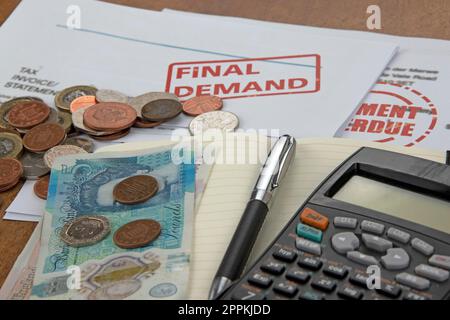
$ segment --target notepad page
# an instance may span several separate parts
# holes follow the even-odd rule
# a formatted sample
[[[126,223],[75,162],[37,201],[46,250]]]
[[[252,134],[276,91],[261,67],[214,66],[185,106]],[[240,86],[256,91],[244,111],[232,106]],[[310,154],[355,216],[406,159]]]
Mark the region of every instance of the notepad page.
[[[252,165],[215,165],[211,175],[196,217],[194,243],[190,279],[190,291],[189,298],[194,299],[206,299],[212,280],[224,254],[246,205],[260,169],[260,165]],[[248,265],[251,265],[274,239],[300,206],[321,182],[339,165],[362,146],[366,146],[408,154],[439,162],[445,162],[444,152],[438,152],[392,146],[376,143],[335,138],[327,139],[306,139],[298,141],[295,159],[289,170],[287,175],[280,188],[257,240]]]

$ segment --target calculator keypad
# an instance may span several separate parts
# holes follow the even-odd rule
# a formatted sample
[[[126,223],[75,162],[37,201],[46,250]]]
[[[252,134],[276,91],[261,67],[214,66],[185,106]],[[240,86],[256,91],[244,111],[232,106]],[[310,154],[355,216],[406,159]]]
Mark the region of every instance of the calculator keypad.
[[[222,298],[227,299],[288,299],[311,300],[334,299],[392,299],[415,300],[441,299],[450,293],[450,282],[449,278],[450,262],[449,247],[408,230],[402,230],[401,226],[391,225],[371,219],[366,219],[338,210],[311,205],[306,208],[291,222],[282,235],[251,270]],[[381,276],[379,287],[375,286],[376,282],[368,270],[375,265],[380,268]],[[374,285],[374,289],[369,289],[368,285]]]

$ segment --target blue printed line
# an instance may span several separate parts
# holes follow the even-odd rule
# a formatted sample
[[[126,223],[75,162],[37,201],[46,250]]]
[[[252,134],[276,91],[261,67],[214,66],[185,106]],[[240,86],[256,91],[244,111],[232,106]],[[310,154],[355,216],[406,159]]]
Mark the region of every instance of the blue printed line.
[[[64,25],[57,24],[56,27],[62,28],[68,30],[81,32],[94,34],[112,38],[141,43],[156,46],[188,51],[209,54],[225,57],[240,59],[249,59],[249,57],[235,55],[224,53],[212,51],[193,48],[179,46],[163,43],[148,41],[129,37],[108,33],[94,30],[79,28],[81,29],[70,29]],[[285,65],[289,65],[303,67],[316,68],[316,65],[300,64],[281,61],[267,60],[261,60],[261,62],[273,63]]]

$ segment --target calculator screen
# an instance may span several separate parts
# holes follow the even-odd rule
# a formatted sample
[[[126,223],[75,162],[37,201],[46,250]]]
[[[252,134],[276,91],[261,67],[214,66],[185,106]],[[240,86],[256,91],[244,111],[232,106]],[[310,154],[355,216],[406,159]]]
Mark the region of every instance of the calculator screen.
[[[450,234],[450,202],[442,200],[387,184],[360,176],[354,175],[333,197],[334,199],[346,202],[394,216],[433,228],[444,232]]]

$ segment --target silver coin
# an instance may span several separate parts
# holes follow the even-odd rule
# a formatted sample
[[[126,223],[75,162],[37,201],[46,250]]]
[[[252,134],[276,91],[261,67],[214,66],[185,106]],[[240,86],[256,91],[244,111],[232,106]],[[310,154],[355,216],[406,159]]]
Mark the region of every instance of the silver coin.
[[[47,151],[46,152],[44,156],[44,162],[47,167],[52,168],[54,163],[55,162],[57,158],[64,156],[70,155],[87,153],[85,150],[77,146],[71,145],[60,145],[52,148]]]
[[[126,95],[118,91],[105,89],[101,89],[96,92],[96,100],[99,102],[112,102],[123,103],[127,104],[130,98]]]
[[[67,139],[64,143],[64,145],[71,145],[79,147],[83,149],[87,152],[89,153],[93,153],[94,151],[94,143],[91,139],[79,137],[80,136],[74,136],[76,137],[71,137]]]
[[[208,130],[213,129],[217,129],[223,131],[234,131],[238,127],[239,123],[239,118],[234,114],[230,112],[224,111],[210,111],[202,114],[193,119],[189,125],[189,129],[192,135],[200,134]]]
[[[106,217],[97,215],[91,216],[82,216],[71,221],[65,224],[60,232],[60,236],[61,240],[70,246],[74,247],[78,247],[89,246],[97,243],[102,240],[110,233],[111,229],[110,222]]]
[[[26,151],[20,159],[24,169],[24,177],[31,180],[36,180],[45,175],[49,173],[50,169],[46,165],[43,158],[43,154],[33,153]]]
[[[130,105],[137,111],[138,117],[142,117],[142,115],[141,111],[144,106],[149,103],[156,100],[172,100],[179,101],[178,97],[175,95],[171,93],[161,92],[149,92],[144,94],[143,94],[136,97],[132,97],[129,101],[128,104]]]

